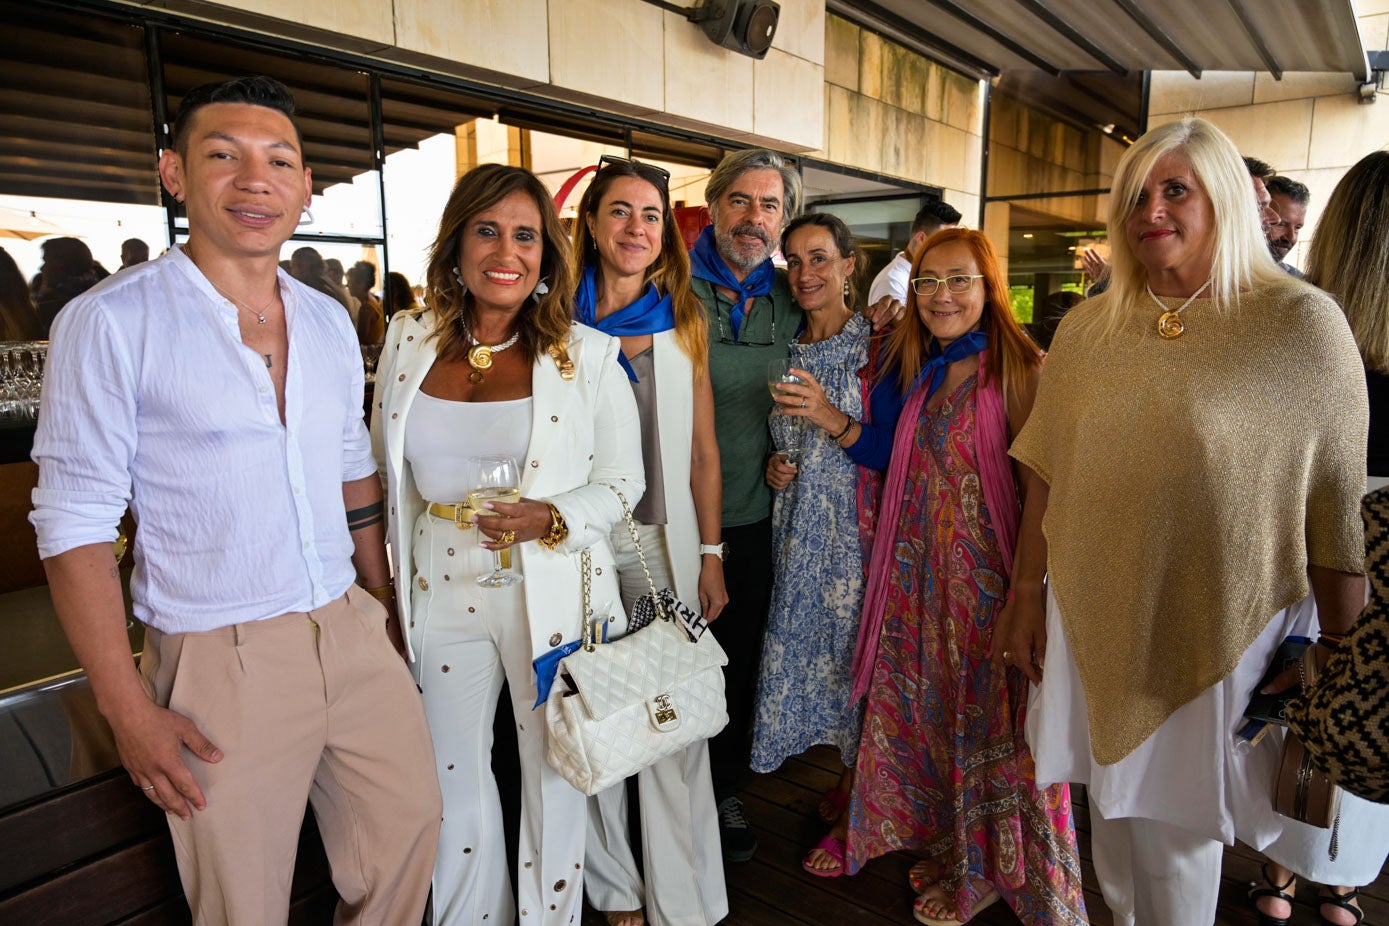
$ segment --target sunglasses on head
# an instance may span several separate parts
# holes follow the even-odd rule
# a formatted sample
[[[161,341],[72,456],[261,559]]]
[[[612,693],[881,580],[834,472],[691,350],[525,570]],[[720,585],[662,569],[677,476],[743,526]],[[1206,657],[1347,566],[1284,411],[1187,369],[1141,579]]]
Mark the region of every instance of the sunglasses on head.
[[[656,165],[630,158],[612,155],[602,155],[598,163],[598,171],[601,172],[608,164],[629,166],[642,178],[654,183],[658,180],[661,189],[667,189],[671,177],[670,172]]]

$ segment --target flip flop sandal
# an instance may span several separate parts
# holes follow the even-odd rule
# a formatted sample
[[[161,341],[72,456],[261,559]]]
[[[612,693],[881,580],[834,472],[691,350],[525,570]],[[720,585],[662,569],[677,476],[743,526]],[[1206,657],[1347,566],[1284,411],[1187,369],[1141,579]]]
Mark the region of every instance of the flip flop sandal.
[[[977,917],[979,913],[999,900],[1001,896],[991,885],[986,892],[974,903],[970,920],[964,921],[954,917],[934,917],[927,914],[921,909],[920,896],[913,905],[913,915],[917,921],[928,926],[961,926]]]
[[[1338,926],[1333,921],[1321,913],[1321,906],[1328,905],[1337,907],[1353,915],[1355,926],[1359,926],[1364,919],[1364,911],[1350,903],[1358,897],[1358,888],[1352,888],[1347,894],[1336,894],[1333,890],[1326,894],[1319,894],[1317,898],[1318,916],[1320,922],[1329,926]]]
[[[1267,874],[1267,862],[1261,866],[1262,883],[1269,886],[1252,886],[1247,893],[1257,913],[1259,926],[1289,926],[1291,916],[1280,918],[1264,913],[1258,909],[1258,899],[1269,898],[1286,901],[1292,907],[1295,898],[1287,892],[1296,880],[1296,875],[1291,875],[1283,885],[1276,885]],[[1331,899],[1327,903],[1335,903]]]
[[[812,851],[819,850],[824,852],[837,862],[837,867],[830,869],[821,869],[811,866],[808,853],[802,864],[803,869],[808,873],[814,876],[824,878],[831,878],[840,877],[844,872],[845,840],[836,837],[826,835],[816,845]]]
[[[936,883],[935,879],[931,877],[934,867],[929,861],[919,861],[912,866],[908,874],[908,883],[917,896],[924,894],[926,890]]]

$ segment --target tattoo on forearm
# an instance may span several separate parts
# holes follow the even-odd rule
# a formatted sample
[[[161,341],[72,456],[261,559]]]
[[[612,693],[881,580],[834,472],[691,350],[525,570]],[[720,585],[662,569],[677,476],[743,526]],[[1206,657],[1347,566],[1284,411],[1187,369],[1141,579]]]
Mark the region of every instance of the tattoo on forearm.
[[[376,503],[346,512],[349,531],[356,531],[383,522],[383,502]]]

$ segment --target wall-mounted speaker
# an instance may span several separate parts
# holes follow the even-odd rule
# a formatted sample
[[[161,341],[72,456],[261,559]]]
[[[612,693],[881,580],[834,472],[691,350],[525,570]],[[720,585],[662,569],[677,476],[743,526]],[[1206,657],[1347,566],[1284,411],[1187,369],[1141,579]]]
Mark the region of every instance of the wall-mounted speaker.
[[[691,18],[698,23],[711,41],[723,47],[757,59],[764,58],[771,45],[778,24],[780,5],[772,0],[705,0]]]

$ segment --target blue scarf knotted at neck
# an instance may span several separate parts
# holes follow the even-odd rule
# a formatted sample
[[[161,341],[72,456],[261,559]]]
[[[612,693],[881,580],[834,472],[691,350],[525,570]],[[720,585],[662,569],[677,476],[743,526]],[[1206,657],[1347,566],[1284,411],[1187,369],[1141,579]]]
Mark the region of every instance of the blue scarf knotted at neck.
[[[745,318],[745,305],[748,299],[770,295],[776,280],[775,266],[771,260],[767,259],[750,272],[744,280],[740,282],[717,250],[714,228],[711,224],[704,228],[690,252],[692,276],[712,283],[739,294],[730,313],[730,323],[734,339],[738,338],[741,325]]]
[[[675,325],[672,300],[669,294],[662,296],[650,282],[637,300],[601,319],[597,319],[596,262],[589,262],[585,266],[575,297],[575,320],[615,337],[648,335],[671,330]],[[620,349],[618,360],[632,382],[639,381],[626,355]]]
[[[921,386],[924,382],[928,383],[926,397],[927,401],[941,385],[949,365],[979,353],[987,348],[987,334],[981,330],[974,330],[957,339],[941,352],[937,342],[933,341],[930,356],[913,384],[912,391]]]

